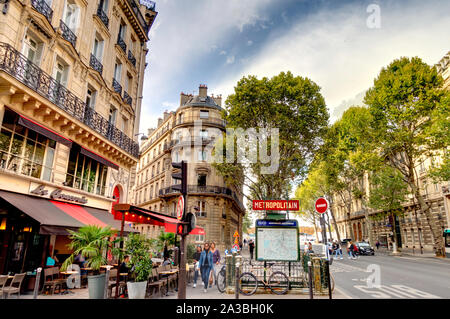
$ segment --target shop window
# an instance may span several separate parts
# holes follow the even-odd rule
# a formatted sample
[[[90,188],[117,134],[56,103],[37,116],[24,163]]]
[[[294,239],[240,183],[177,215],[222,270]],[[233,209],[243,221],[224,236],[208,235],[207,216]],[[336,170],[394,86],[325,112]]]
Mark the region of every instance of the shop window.
[[[5,110],[4,118],[0,133],[0,167],[7,170],[20,174],[37,178],[42,179],[47,181],[51,181],[53,177],[53,165],[56,145],[56,141],[50,139],[17,123],[18,119],[18,115],[10,110]]]
[[[76,148],[72,148],[70,153],[65,185],[71,187],[104,196],[106,191],[107,167],[104,165],[80,153]]]

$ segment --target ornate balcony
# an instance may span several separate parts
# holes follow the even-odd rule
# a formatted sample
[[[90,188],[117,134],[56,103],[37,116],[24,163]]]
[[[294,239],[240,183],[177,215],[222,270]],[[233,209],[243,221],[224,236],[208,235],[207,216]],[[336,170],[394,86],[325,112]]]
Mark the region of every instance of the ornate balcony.
[[[128,0],[128,1],[131,6],[133,13],[136,15],[137,19],[141,25],[144,29],[145,33],[148,34],[150,28],[149,27],[141,13],[139,6],[136,2],[135,0]],[[156,5],[155,3],[153,6],[153,9],[155,9]]]
[[[222,127],[226,127],[226,121],[221,118],[210,118],[212,117],[205,118],[186,116],[181,118],[178,118],[175,125],[189,124],[193,125],[195,121],[202,121],[202,124],[214,124]]]
[[[120,95],[122,94],[122,87],[115,78],[113,78],[112,83],[114,91]]]
[[[60,21],[60,26],[62,33],[63,38],[72,44],[72,45],[75,49],[77,38],[77,37],[69,27],[61,20]]]
[[[91,54],[90,61],[90,65],[93,69],[97,71],[101,74],[102,74],[103,66],[93,54]]]
[[[123,39],[119,36],[117,42],[117,43],[121,48],[124,52],[126,55],[127,46]]]
[[[240,200],[237,196],[237,194],[230,189],[225,187],[215,186],[204,186],[192,185],[188,185],[188,191],[187,189],[188,194],[198,193],[205,194],[226,195],[233,198],[236,202],[240,208],[244,209],[244,207]],[[175,189],[172,187],[166,187],[168,188],[163,188],[159,190],[159,196],[171,196],[179,193],[179,190]]]
[[[53,11],[50,7],[45,1],[46,0],[31,0],[31,4],[34,9],[40,13],[45,16],[49,23],[51,24],[52,17],[53,15]]]
[[[107,120],[94,110],[86,106],[85,102],[78,97],[33,63],[7,43],[0,42],[0,70],[5,72],[57,106],[72,117],[82,122],[101,135],[116,145],[136,158],[139,156],[139,145],[121,131],[111,124]]]
[[[136,67],[136,59],[130,50],[128,52],[128,59],[133,66]]]
[[[103,11],[101,6],[99,5],[97,12],[97,15],[106,27],[107,29],[109,24],[109,19],[106,13]]]
[[[123,99],[125,103],[131,106],[132,106],[132,99],[126,91],[124,91],[124,94]]]

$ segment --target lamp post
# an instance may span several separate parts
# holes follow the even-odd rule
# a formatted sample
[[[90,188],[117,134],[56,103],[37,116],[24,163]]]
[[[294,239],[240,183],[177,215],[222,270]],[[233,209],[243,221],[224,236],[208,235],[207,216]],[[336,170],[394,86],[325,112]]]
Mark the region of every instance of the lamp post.
[[[141,141],[148,140],[148,137],[143,133],[138,133],[133,136],[137,136],[142,135],[141,140]]]

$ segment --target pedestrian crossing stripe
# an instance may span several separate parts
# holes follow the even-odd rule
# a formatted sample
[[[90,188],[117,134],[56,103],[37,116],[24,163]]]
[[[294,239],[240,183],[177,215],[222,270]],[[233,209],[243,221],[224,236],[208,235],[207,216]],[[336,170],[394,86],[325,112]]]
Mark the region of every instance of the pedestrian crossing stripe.
[[[374,288],[369,288],[364,285],[356,285],[353,287],[375,298],[386,299],[390,299],[393,297],[403,299],[441,299],[441,297],[407,286],[403,285],[392,285],[388,286],[384,285]]]

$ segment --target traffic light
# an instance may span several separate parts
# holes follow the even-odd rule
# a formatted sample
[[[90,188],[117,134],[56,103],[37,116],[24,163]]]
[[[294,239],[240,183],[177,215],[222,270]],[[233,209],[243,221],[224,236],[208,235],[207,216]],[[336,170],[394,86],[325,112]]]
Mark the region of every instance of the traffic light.
[[[177,235],[184,235],[183,230],[184,232],[184,228],[185,228],[183,224],[178,224],[177,227]]]
[[[196,228],[196,215],[192,213],[188,213],[186,217],[186,221],[187,223],[186,228],[186,233],[189,234],[192,230]]]
[[[184,160],[179,163],[172,163],[172,168],[177,168],[181,170],[181,172],[172,174],[172,178],[176,179],[177,180],[181,180],[181,184],[172,185],[172,189],[180,191],[183,195],[187,195],[187,164]]]

